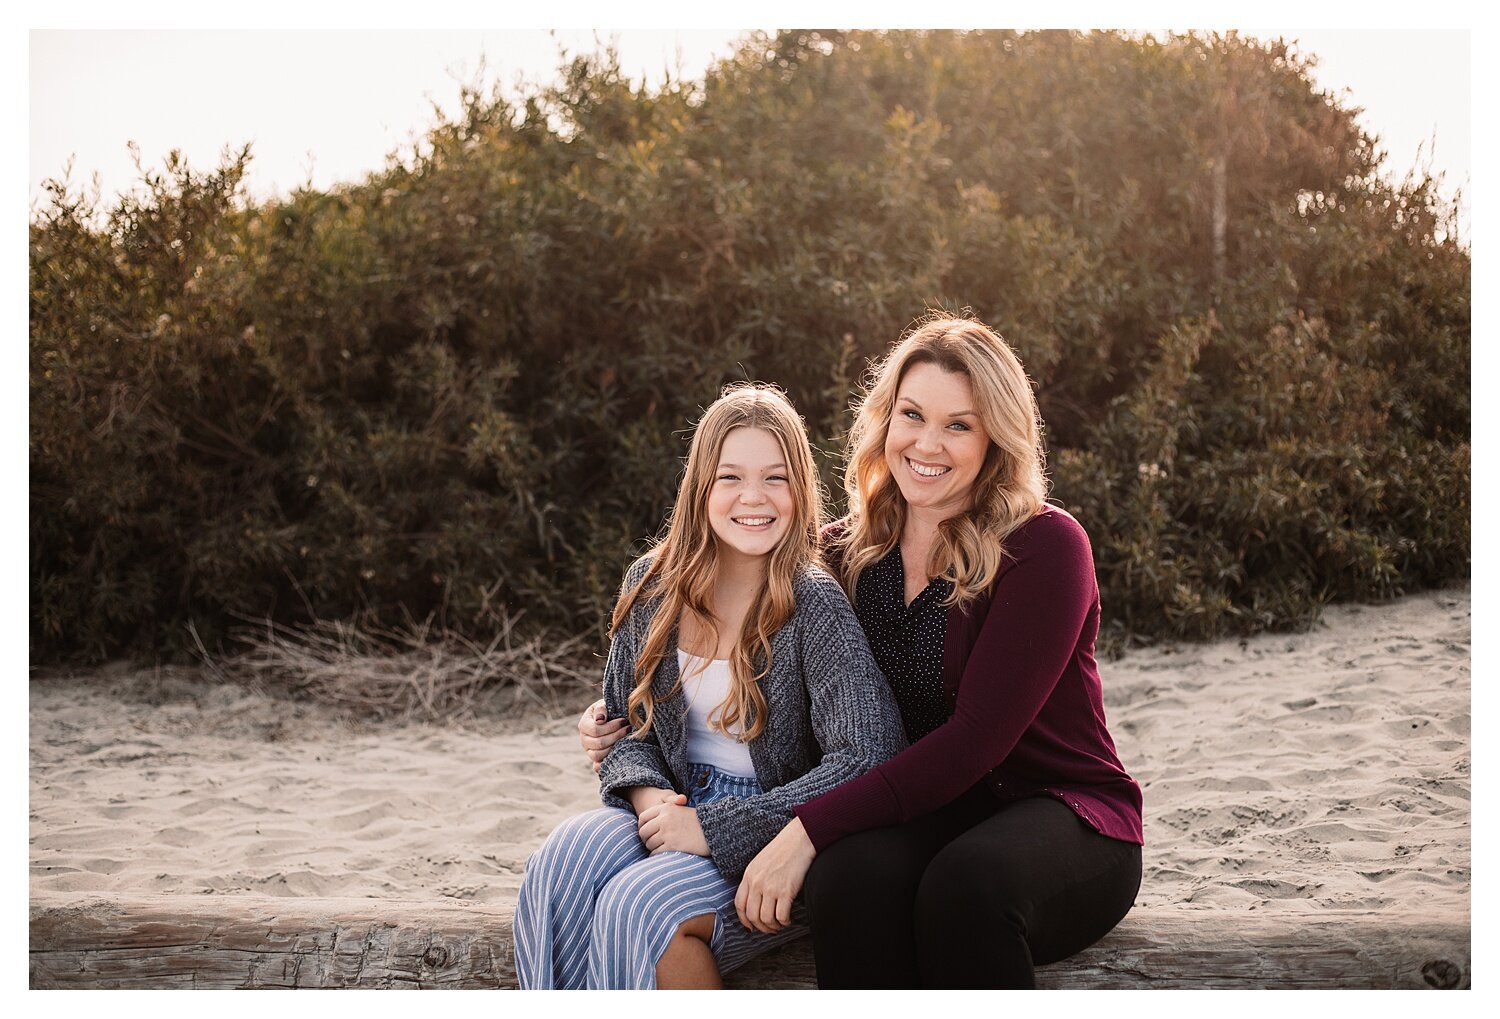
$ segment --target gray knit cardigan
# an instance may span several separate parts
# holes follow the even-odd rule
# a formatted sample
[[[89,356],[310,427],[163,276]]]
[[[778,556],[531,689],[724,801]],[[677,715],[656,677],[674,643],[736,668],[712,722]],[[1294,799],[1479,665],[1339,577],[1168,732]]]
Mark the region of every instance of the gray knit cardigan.
[[[890,687],[874,661],[864,634],[838,581],[821,569],[807,566],[794,580],[794,616],[771,638],[771,671],[759,682],[768,704],[766,728],[748,747],[762,793],[748,798],[725,798],[696,808],[716,868],[729,880],[737,881],[750,861],[793,818],[792,808],[868,771],[906,746],[903,724]],[[617,740],[600,768],[601,791],[605,805],[631,808],[618,792],[636,785],[686,790],[690,767],[687,759],[684,696],[667,697],[679,680],[676,629],[652,681],[656,702],[652,727],[645,737]],[[627,698],[633,687],[636,660],[660,598],[640,598],[612,640],[605,670],[604,691],[609,718],[626,717]],[[634,587],[649,566],[649,556],[637,561],[626,574],[625,591]]]

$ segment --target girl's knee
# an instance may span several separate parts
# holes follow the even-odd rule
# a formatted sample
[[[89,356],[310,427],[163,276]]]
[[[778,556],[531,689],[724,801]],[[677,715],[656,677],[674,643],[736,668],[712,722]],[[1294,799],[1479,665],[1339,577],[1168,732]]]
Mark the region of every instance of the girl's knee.
[[[547,839],[548,843],[575,843],[602,838],[616,837],[622,832],[636,833],[637,828],[636,817],[631,811],[614,807],[601,807],[584,813],[571,816],[558,825]]]
[[[674,938],[691,938],[708,945],[712,944],[717,915],[716,913],[707,913],[692,917],[679,923],[674,934]]]
[[[629,938],[631,929],[639,930],[654,925],[655,914],[661,912],[662,904],[658,886],[633,869],[628,869],[613,877],[599,892],[595,906],[594,939],[606,942],[618,942]]]
[[[709,913],[689,918],[679,923],[655,964],[656,983],[659,988],[684,989],[710,989],[722,987],[722,976],[712,950],[716,914]]]
[[[646,854],[635,831],[633,814],[613,808],[605,808],[569,818],[557,827],[527,861],[522,888],[533,893],[546,889],[556,889],[567,892],[584,884],[595,885]]]
[[[702,874],[690,863],[649,856],[646,861],[621,871],[604,885],[596,899],[594,934],[595,940],[616,941],[655,942],[674,935],[684,915],[712,914],[715,908],[708,891],[717,878],[716,872]],[[711,871],[712,865],[700,860],[703,869]]]
[[[666,954],[670,954],[677,945],[691,944],[696,948],[700,947],[712,948],[718,914],[711,912],[702,914],[690,917],[676,924],[667,942]]]
[[[692,937],[698,929],[690,920],[682,921],[683,910],[690,907],[658,868],[643,865],[629,868],[612,878],[598,893],[589,938],[589,962],[591,986],[608,987],[652,986],[658,963],[680,936]]]
[[[596,810],[567,818],[552,831],[539,849],[532,855],[531,860],[544,862],[564,858],[581,859],[616,852],[619,845],[631,838],[638,839],[634,814],[618,808],[601,808]]]

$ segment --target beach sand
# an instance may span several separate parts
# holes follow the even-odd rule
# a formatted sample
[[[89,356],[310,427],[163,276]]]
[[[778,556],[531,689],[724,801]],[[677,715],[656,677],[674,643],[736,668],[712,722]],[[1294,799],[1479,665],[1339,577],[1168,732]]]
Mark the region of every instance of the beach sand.
[[[459,726],[352,722],[333,710],[203,681],[190,672],[106,670],[30,682],[30,888],[34,900],[80,893],[353,897],[512,902],[528,855],[561,818],[597,805],[596,782],[576,743],[575,713],[537,722],[474,721]],[[1138,905],[1204,910],[1421,912],[1435,919],[1467,921],[1470,907],[1470,595],[1462,588],[1418,594],[1384,606],[1335,606],[1310,633],[1144,649],[1101,664],[1109,723],[1123,761],[1145,788],[1145,874]]]

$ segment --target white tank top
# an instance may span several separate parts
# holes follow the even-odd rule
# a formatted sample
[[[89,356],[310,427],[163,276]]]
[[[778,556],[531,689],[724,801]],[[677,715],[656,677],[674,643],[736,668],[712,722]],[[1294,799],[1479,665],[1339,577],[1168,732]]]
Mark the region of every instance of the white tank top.
[[[686,757],[692,762],[709,765],[725,773],[741,777],[756,778],[755,771],[747,744],[739,742],[711,726],[710,717],[728,697],[731,681],[730,663],[726,660],[711,660],[706,662],[678,648],[679,674],[683,677],[682,692],[687,701],[686,724]]]

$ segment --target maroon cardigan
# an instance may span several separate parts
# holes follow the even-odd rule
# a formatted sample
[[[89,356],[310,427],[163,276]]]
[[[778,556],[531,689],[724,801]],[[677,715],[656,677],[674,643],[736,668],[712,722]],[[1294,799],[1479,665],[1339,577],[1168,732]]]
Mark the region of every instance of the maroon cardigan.
[[[1086,823],[1107,837],[1142,845],[1142,790],[1123,768],[1107,728],[1094,647],[1100,620],[1099,596],[1090,543],[1080,524],[1064,510],[1048,505],[1006,539],[1006,555],[990,591],[963,608],[949,608],[944,646],[943,680],[952,712],[947,722],[877,768],[795,808],[816,850],[854,832],[904,822],[950,803],[982,780],[1004,801],[1045,794],[1066,803]],[[824,531],[825,544],[847,525],[840,520]]]

